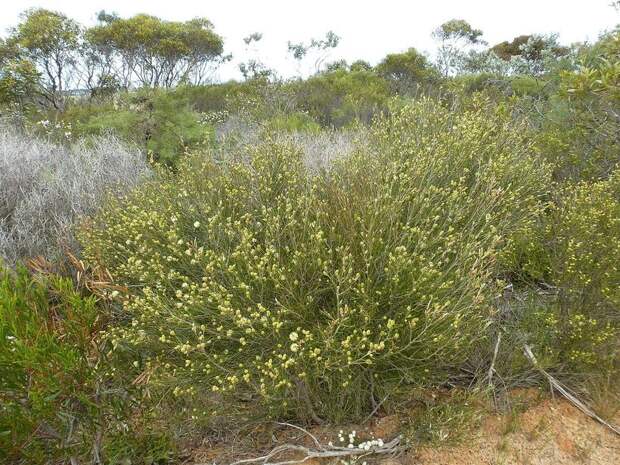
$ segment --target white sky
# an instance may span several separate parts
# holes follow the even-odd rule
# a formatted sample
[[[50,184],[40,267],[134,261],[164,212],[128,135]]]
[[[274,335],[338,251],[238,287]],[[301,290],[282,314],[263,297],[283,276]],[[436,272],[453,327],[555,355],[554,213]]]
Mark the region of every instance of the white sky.
[[[610,29],[620,22],[620,15],[610,6],[611,0],[432,0],[428,1],[400,0],[339,0],[149,0],[0,0],[0,31],[4,32],[17,23],[19,13],[28,8],[39,7],[60,11],[86,25],[95,23],[95,12],[104,9],[126,17],[139,13],[146,13],[170,20],[186,20],[198,16],[205,16],[214,23],[216,32],[225,38],[225,51],[234,55],[234,61],[221,68],[218,77],[224,79],[238,78],[237,63],[245,58],[245,45],[241,39],[255,31],[264,33],[258,51],[260,59],[284,75],[289,75],[296,70],[291,59],[287,59],[286,47],[287,41],[307,41],[312,37],[319,37],[332,30],[342,37],[340,45],[331,55],[329,61],[344,58],[350,62],[360,58],[375,63],[388,53],[402,51],[412,46],[422,51],[432,52],[434,44],[430,36],[432,30],[444,21],[455,18],[467,20],[475,27],[483,30],[485,39],[492,44],[523,34],[557,32],[564,43],[596,39],[600,32]]]

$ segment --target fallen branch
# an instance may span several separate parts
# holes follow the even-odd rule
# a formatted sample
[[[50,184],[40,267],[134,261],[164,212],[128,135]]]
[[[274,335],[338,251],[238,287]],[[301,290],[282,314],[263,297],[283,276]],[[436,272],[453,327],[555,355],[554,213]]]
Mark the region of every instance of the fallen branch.
[[[300,427],[288,424],[285,425],[291,426],[303,432],[312,438],[317,448],[306,447],[301,445],[285,444],[276,447],[267,454],[259,457],[240,460],[232,463],[231,465],[256,464],[267,465],[294,465],[301,464],[311,459],[352,457],[359,458],[375,455],[391,455],[405,450],[406,446],[401,445],[401,437],[399,436],[381,446],[377,445],[367,448],[357,446],[353,447],[348,447],[336,446],[331,443],[324,445],[319,442],[312,434]],[[300,458],[281,461],[271,461],[281,455],[296,453]]]
[[[529,345],[525,344],[524,347],[524,353],[526,357],[532,363],[549,382],[551,386],[561,394],[578,409],[586,415],[605,426],[618,435],[620,435],[620,428],[609,423],[599,416],[573,394],[570,391],[567,387],[562,384],[543,369],[539,364]]]

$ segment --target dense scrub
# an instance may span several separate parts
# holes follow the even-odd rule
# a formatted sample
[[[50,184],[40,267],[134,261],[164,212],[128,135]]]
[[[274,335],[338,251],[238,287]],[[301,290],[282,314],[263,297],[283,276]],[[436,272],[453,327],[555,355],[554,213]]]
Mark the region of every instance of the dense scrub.
[[[150,170],[142,154],[136,149],[113,136],[109,136],[80,141],[68,147],[46,141],[4,126],[0,131],[0,257],[11,264],[20,259],[43,255],[56,259],[63,248],[73,249],[76,245],[73,239],[73,226],[81,217],[94,213],[101,205],[108,194],[120,194],[137,185],[142,178],[149,175]]]
[[[458,436],[445,428],[463,428],[477,413],[471,398],[489,393],[500,407],[513,387],[548,385],[522,351],[526,343],[533,349],[540,365],[587,401],[608,403],[608,419],[618,407],[620,304],[619,30],[607,32],[596,43],[562,47],[552,35],[523,36],[481,51],[480,32],[462,21],[449,21],[434,33],[442,38],[437,65],[414,49],[389,55],[375,66],[362,61],[330,63],[308,78],[281,79],[261,64],[248,62],[243,82],[197,85],[205,75],[151,82],[144,61],[140,73],[153,87],[131,88],[135,76],[122,85],[117,76],[100,76],[88,96],[68,96],[34,71],[48,58],[23,38],[34,26],[0,45],[0,110],[7,123],[0,130],[0,339],[0,459],[13,463],[181,463],[187,446],[249,430],[272,438],[271,419],[307,424],[355,421],[400,410],[409,412],[405,432],[415,441]],[[203,28],[204,39],[213,34],[207,22],[169,23],[141,15],[126,21],[101,12],[96,41],[146,22],[168,31]],[[36,10],[31,21],[49,16],[78,42],[85,38],[65,16]],[[457,392],[447,404],[435,392]],[[467,52],[449,42],[470,40]],[[115,53],[125,53],[124,43],[112,43]],[[105,61],[83,62],[100,71]],[[173,70],[186,58],[178,55]]]

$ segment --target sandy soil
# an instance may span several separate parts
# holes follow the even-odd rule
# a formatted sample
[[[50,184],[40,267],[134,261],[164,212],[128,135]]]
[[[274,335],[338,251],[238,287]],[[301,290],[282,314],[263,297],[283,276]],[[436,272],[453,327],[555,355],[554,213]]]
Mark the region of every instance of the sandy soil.
[[[588,418],[564,400],[555,401],[546,400],[509,420],[505,417],[499,416],[488,417],[479,432],[467,444],[454,447],[437,449],[423,448],[408,454],[399,461],[403,464],[440,465],[559,465],[580,464],[603,465],[620,465],[620,438],[608,429]],[[511,426],[507,428],[507,421],[512,422]]]
[[[620,437],[584,415],[563,399],[548,399],[537,402],[525,411],[508,415],[489,415],[482,420],[480,428],[470,434],[456,446],[427,446],[411,449],[397,457],[374,459],[366,459],[368,465],[375,463],[381,465],[591,465],[620,465]],[[267,450],[255,443],[255,454],[242,447],[243,453],[237,455],[225,444],[194,449],[186,464],[227,464],[242,458],[261,456]],[[395,415],[381,418],[366,426],[358,428],[362,434],[389,439],[399,434],[401,427],[400,419]],[[337,430],[314,429],[313,434],[326,443],[337,435]],[[303,465],[336,465],[336,460],[306,460]],[[283,442],[304,443],[304,435],[295,435],[293,431],[291,436]],[[620,411],[612,421],[620,425]],[[285,440],[279,432],[280,440]]]

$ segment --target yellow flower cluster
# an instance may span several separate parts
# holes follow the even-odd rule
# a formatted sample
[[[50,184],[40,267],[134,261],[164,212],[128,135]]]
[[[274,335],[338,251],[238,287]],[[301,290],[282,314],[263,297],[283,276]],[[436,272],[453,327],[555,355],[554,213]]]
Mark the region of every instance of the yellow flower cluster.
[[[370,145],[337,162],[327,172],[311,173],[304,167],[301,154],[292,146],[267,140],[253,150],[250,159],[234,157],[221,161],[203,155],[190,157],[174,178],[157,180],[107,209],[81,233],[87,259],[103,263],[132,292],[122,299],[127,322],[110,328],[108,335],[120,360],[127,354],[142,367],[148,367],[150,387],[217,408],[224,397],[240,409],[265,407],[272,414],[318,415],[338,419],[367,410],[371,394],[405,383],[423,384],[443,380],[446,368],[465,359],[472,344],[484,337],[484,328],[493,312],[495,254],[509,233],[529,215],[528,206],[537,199],[546,170],[524,155],[530,147],[517,130],[486,116],[483,110],[454,114],[429,101],[408,107],[375,126]]]

